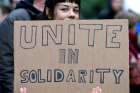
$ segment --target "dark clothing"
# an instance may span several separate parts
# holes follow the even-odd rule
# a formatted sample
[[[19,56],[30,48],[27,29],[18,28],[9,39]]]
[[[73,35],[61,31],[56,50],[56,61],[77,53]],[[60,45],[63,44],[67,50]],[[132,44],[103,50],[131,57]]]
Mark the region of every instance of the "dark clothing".
[[[140,85],[131,85],[130,88],[130,93],[140,93]]]
[[[100,19],[114,19],[114,18],[116,14],[114,11],[110,10],[103,10],[102,12],[101,10],[101,14],[100,12],[97,18]]]
[[[33,7],[33,5],[29,2],[21,1],[18,5],[17,3],[16,9],[18,9],[22,8],[26,9],[30,16],[31,20],[37,20],[38,19],[39,20],[42,15],[41,11],[40,11]],[[26,0],[26,1],[27,1],[28,0]]]
[[[33,5],[28,2],[27,1],[27,0],[26,1],[22,1],[18,4],[16,9],[10,13],[8,17],[0,24],[0,93],[13,93],[13,89],[14,73],[14,62],[13,51],[14,53],[13,44],[13,37],[14,25],[14,21],[17,20],[35,20],[41,12],[37,10],[37,9],[33,7]]]
[[[112,0],[108,0],[108,5],[107,9],[104,10],[100,12],[97,18],[100,19],[114,19],[115,15],[116,17],[117,12],[113,10],[112,5]]]
[[[2,89],[0,85],[0,93],[2,93]],[[1,85],[1,81],[0,83]]]

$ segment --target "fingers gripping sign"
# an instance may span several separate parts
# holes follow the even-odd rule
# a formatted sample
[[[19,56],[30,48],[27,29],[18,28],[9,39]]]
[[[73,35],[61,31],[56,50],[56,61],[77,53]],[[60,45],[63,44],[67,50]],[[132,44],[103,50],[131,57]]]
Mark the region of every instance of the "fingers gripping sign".
[[[27,88],[25,87],[21,87],[19,91],[21,91],[18,93],[27,93]]]
[[[102,93],[102,89],[98,86],[95,88],[93,88],[92,93]]]
[[[95,88],[93,88],[91,93],[102,93],[102,89],[98,86]],[[27,88],[25,87],[21,87],[19,91],[21,91],[18,93],[27,93]]]

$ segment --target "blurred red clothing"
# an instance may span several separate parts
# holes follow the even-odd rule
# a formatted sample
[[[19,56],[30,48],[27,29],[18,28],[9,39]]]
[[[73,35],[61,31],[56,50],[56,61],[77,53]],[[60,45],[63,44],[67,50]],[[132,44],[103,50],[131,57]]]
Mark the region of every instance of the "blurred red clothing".
[[[137,36],[135,32],[131,30],[129,32],[129,57],[130,71],[130,84],[133,85],[140,85],[140,58],[138,56],[139,54],[137,42]]]

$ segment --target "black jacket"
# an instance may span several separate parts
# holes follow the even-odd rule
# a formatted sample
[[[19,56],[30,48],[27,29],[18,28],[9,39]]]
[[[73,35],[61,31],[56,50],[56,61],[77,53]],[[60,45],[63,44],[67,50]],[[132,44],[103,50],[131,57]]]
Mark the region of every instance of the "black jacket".
[[[13,51],[14,53],[13,45],[13,41],[14,21],[17,20],[36,20],[41,13],[40,11],[39,11],[35,8],[34,8],[32,4],[27,0],[25,1],[21,1],[17,6],[15,10],[11,12],[7,18],[0,24],[0,93],[13,93],[13,86],[14,82],[13,84],[14,78],[14,62]]]

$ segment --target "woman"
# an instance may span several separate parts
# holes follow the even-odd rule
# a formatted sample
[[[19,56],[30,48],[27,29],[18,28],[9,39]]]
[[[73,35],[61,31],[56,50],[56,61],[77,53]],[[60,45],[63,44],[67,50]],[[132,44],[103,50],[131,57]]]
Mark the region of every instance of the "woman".
[[[44,16],[48,15],[48,19],[53,20],[76,20],[80,19],[80,0],[47,0],[46,3],[46,5],[44,11]],[[95,88],[94,87],[92,93],[102,93],[102,90],[98,87]],[[24,87],[25,88],[20,88],[20,93],[27,93],[27,89]]]

